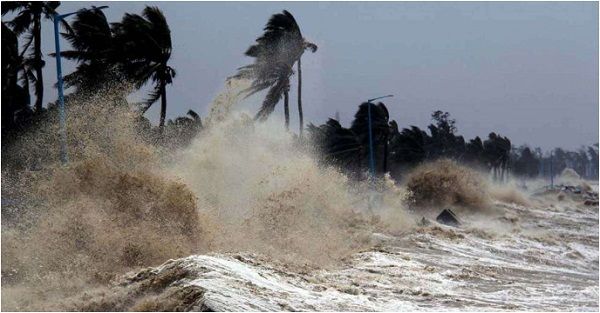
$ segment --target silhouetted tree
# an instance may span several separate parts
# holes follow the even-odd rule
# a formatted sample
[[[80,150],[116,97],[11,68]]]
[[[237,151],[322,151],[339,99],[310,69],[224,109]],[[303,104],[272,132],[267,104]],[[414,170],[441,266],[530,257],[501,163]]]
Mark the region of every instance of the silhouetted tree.
[[[160,97],[161,103],[159,129],[161,133],[165,123],[167,104],[166,85],[171,83],[176,74],[175,70],[168,65],[171,55],[172,47],[170,29],[163,13],[156,7],[147,6],[140,15],[126,13],[120,23],[113,24],[113,30],[116,42],[124,59],[123,69],[127,77],[138,89],[151,81],[154,85],[154,89],[149,95],[148,99],[144,101],[144,107],[141,113],[145,113]]]
[[[165,144],[177,147],[178,146],[187,146],[191,141],[203,128],[202,122],[200,117],[194,110],[189,110],[186,116],[176,118],[167,122],[166,129],[166,136]]]
[[[523,177],[532,178],[537,177],[539,173],[539,160],[529,147],[523,146],[515,150],[512,156],[513,160],[512,164],[512,168],[515,175]]]
[[[488,164],[485,159],[485,155],[483,142],[479,136],[469,141],[465,146],[465,154],[464,161],[465,161],[477,167],[484,167],[489,169]]]
[[[23,65],[23,59],[18,50],[18,39],[14,32],[7,27],[3,22],[2,25],[2,118],[2,137],[22,126],[22,123],[30,118],[32,113],[30,106],[28,87],[27,72]],[[19,75],[23,75],[24,86],[19,86]]]
[[[493,177],[498,180],[503,181],[505,180],[510,158],[511,143],[509,139],[505,137],[500,136],[493,132],[488,135],[488,139],[484,141],[483,145],[484,147],[484,154],[493,172]]]
[[[428,126],[431,134],[431,140],[430,147],[427,148],[430,151],[429,158],[434,159],[441,157],[457,159],[461,158],[463,156],[465,149],[465,142],[463,136],[455,136],[456,129],[455,124],[455,120],[450,118],[450,114],[448,112],[436,111],[432,113],[432,119],[434,123]]]
[[[42,57],[41,44],[41,26],[42,18],[52,19],[60,2],[58,1],[16,1],[12,2],[3,2],[1,6],[2,15],[13,12],[17,12],[16,18],[7,23],[18,37],[23,33],[27,33],[23,51],[31,50],[23,62],[26,67],[31,68],[35,71],[35,75],[28,75],[29,81],[35,85],[35,93],[36,97],[35,110],[38,113],[42,111],[44,87],[43,82],[43,69],[45,63]]]
[[[316,149],[324,158],[326,162],[337,166],[349,172],[358,173],[362,167],[362,160],[366,147],[362,145],[361,141],[357,135],[350,129],[342,127],[339,122],[333,119],[329,119],[326,123],[320,126],[309,124],[307,128],[311,141],[315,144]]]
[[[76,14],[70,28],[61,34],[71,45],[73,49],[61,52],[61,57],[74,61],[78,64],[74,72],[64,76],[65,88],[76,87],[78,93],[85,90],[96,91],[107,82],[111,82],[117,79],[120,65],[126,62],[124,54],[119,49],[109,23],[106,18],[103,12],[93,7],[91,10],[83,10]]]
[[[299,124],[299,133],[300,137],[302,137],[304,126],[303,114],[302,101],[302,73],[301,60],[302,54],[298,58],[297,62],[298,80],[298,84],[297,88],[298,96],[297,100],[298,102]],[[318,47],[314,44],[304,40],[304,50],[309,49],[314,53],[316,52]]]
[[[389,117],[389,113],[385,105],[380,102],[376,104],[368,102],[365,102],[360,105],[352,123],[350,129],[357,135],[362,146],[367,147],[366,151],[367,153],[363,159],[368,160],[369,135],[368,122],[368,106],[371,106],[371,119],[374,154],[374,158],[378,161],[379,167],[376,163],[376,171],[387,172],[387,156],[389,140],[391,132]]]
[[[391,141],[392,161],[396,163],[405,164],[412,166],[416,165],[423,161],[428,157],[427,148],[430,144],[432,138],[424,131],[415,126],[411,126],[411,128],[406,128],[397,134],[393,132],[394,134]]]
[[[293,74],[292,68],[295,62],[299,60],[305,50],[310,49],[315,53],[317,46],[304,40],[295,19],[288,11],[284,10],[282,13],[271,16],[265,28],[262,36],[256,39],[256,44],[249,47],[245,54],[254,58],[254,62],[239,69],[235,77],[251,79],[253,84],[245,91],[247,97],[268,88],[267,94],[255,119],[264,120],[273,112],[276,105],[283,95],[284,101],[284,110],[286,130],[289,129],[289,100],[290,78]],[[299,100],[300,125],[303,125],[301,100]]]

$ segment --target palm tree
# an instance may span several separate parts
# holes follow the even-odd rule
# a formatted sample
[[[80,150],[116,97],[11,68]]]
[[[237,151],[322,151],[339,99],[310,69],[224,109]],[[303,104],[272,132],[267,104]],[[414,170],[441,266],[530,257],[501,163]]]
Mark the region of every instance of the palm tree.
[[[203,128],[200,116],[194,110],[189,110],[186,116],[178,117],[173,120],[169,120],[165,128],[165,135],[162,139],[164,140],[163,144],[173,147],[184,146],[189,144],[192,140]]]
[[[151,81],[154,85],[154,90],[150,93],[148,98],[143,104],[142,115],[160,98],[161,103],[159,129],[162,133],[165,123],[167,103],[166,85],[171,83],[176,74],[175,70],[167,64],[171,57],[172,47],[170,30],[164,14],[156,7],[147,6],[140,15],[126,13],[121,22],[113,24],[113,30],[117,46],[124,60],[123,69],[126,75],[138,89]]]
[[[486,165],[483,142],[479,136],[478,136],[468,142],[465,145],[465,156],[464,160],[472,164],[473,165],[482,166]]]
[[[256,39],[256,43],[248,48],[245,55],[255,58],[253,64],[242,67],[234,77],[238,78],[253,79],[252,85],[245,91],[247,97],[269,88],[267,94],[255,119],[264,120],[274,111],[276,105],[283,95],[284,101],[284,110],[286,130],[289,129],[289,100],[290,78],[293,74],[292,68],[307,48],[315,52],[318,46],[304,40],[300,31],[299,27],[291,13],[285,10],[281,13],[272,15],[264,29],[263,35]],[[303,126],[301,100],[299,95],[299,111],[301,122],[301,129]],[[301,80],[299,84],[301,89]]]
[[[299,136],[302,137],[304,125],[303,119],[302,100],[302,80],[301,57],[302,55],[300,55],[297,60],[298,82],[298,88],[297,86],[298,97],[297,102],[298,100],[299,123]],[[304,50],[310,49],[313,53],[317,51],[318,47],[314,44],[303,39],[304,43]]]
[[[123,62],[120,58],[121,54],[116,47],[115,39],[111,30],[110,25],[102,11],[94,8],[90,10],[84,10],[78,13],[71,24],[71,28],[61,35],[68,40],[74,50],[64,51],[61,52],[61,57],[77,62],[78,65],[75,71],[65,76],[64,81],[66,88],[75,86],[78,92],[85,90],[96,90],[104,83],[108,81],[113,81],[117,78],[116,73],[119,62]]]
[[[428,149],[430,148],[431,138],[426,132],[415,126],[411,126],[410,128],[405,128],[397,134],[394,132],[390,143],[392,152],[392,161],[410,166],[414,166],[426,159],[428,156]]]
[[[18,39],[15,33],[2,22],[2,85],[2,131],[3,139],[8,130],[13,130],[17,128],[22,120],[27,118],[32,113],[30,108],[29,93],[26,75],[31,73],[26,71],[23,65],[23,59],[18,50]],[[26,79],[23,87],[18,84],[20,75]]]
[[[507,137],[503,137],[493,132],[488,135],[488,139],[483,142],[484,152],[489,164],[493,171],[494,180],[499,180],[504,181],[505,177],[505,174],[509,164],[511,146],[511,142]]]
[[[309,135],[317,150],[324,157],[325,161],[336,165],[351,172],[361,168],[362,158],[365,150],[365,146],[361,144],[359,137],[350,129],[342,127],[338,121],[330,118],[326,123],[320,126],[309,124],[307,128]]]
[[[29,50],[33,41],[33,46],[32,50],[24,63],[35,70],[35,76],[29,74],[28,80],[35,84],[35,93],[36,97],[35,110],[38,114],[42,111],[43,97],[43,74],[42,70],[45,64],[42,58],[41,45],[41,22],[42,16],[50,20],[56,12],[56,8],[60,5],[60,1],[18,1],[14,2],[6,2],[2,3],[1,10],[3,16],[8,13],[12,12],[19,11],[16,17],[8,23],[17,36],[27,32],[27,36],[24,50]]]
[[[385,105],[381,102],[376,104],[369,102],[365,102],[360,105],[352,123],[350,129],[358,136],[361,143],[364,147],[369,147],[368,112],[368,106],[371,106],[371,119],[374,154],[374,159],[378,154],[376,150],[379,148],[383,148],[381,161],[383,165],[382,170],[387,172],[387,154],[390,134],[392,130],[389,123],[389,113]]]

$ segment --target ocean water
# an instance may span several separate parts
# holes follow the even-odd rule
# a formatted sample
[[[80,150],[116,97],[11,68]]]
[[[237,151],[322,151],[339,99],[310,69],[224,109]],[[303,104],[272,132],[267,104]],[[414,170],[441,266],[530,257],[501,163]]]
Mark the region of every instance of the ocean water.
[[[170,261],[154,269],[155,273],[179,267],[189,270],[185,278],[173,282],[173,286],[197,286],[204,290],[203,296],[196,299],[198,308],[202,305],[218,311],[263,311],[280,310],[349,311],[454,310],[471,310],[598,311],[598,207],[583,207],[575,202],[547,203],[534,207],[526,207],[498,202],[494,204],[506,214],[493,220],[463,220],[463,225],[458,228],[433,223],[396,236],[374,232],[375,247],[351,255],[335,266],[328,268],[296,267],[255,254],[240,253],[196,255]]]

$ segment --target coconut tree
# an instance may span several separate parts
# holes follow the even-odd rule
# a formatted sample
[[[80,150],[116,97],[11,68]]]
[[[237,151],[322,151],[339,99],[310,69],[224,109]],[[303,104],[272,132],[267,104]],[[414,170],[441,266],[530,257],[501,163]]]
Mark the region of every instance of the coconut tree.
[[[168,146],[175,147],[188,145],[192,140],[203,128],[200,116],[194,110],[189,110],[186,116],[178,117],[173,120],[168,121],[165,127],[165,136],[166,140],[163,142]]]
[[[325,124],[318,126],[311,124],[308,125],[307,129],[311,140],[314,144],[316,149],[323,157],[326,162],[336,165],[351,172],[361,168],[362,160],[366,147],[362,145],[358,136],[350,129],[342,127],[338,121],[330,118]]]
[[[431,137],[426,132],[415,126],[411,126],[410,128],[405,128],[396,135],[393,135],[390,143],[392,152],[392,161],[401,164],[409,166],[414,166],[426,159],[428,156],[428,148],[430,147]]]
[[[483,142],[484,154],[489,164],[493,171],[494,180],[499,180],[503,181],[505,177],[505,174],[509,164],[511,146],[511,142],[507,137],[503,137],[493,132],[488,135],[488,139]]]
[[[14,32],[7,27],[4,22],[2,25],[2,94],[2,131],[3,139],[7,129],[9,131],[16,129],[24,118],[26,118],[32,113],[30,107],[28,84],[27,75],[33,75],[30,70],[25,69],[23,65],[23,58],[18,49],[18,39]],[[23,87],[18,84],[20,78],[24,81]]]
[[[290,78],[293,74],[293,67],[307,48],[315,52],[318,46],[304,40],[297,24],[292,14],[285,10],[281,13],[272,15],[265,27],[263,35],[256,39],[256,43],[248,48],[244,55],[254,58],[254,62],[239,69],[235,77],[253,80],[251,86],[245,91],[247,97],[264,90],[269,89],[260,109],[255,118],[259,120],[265,120],[274,110],[276,105],[283,96],[284,100],[284,110],[286,130],[289,129],[289,100]],[[301,128],[303,126],[301,100],[299,100],[299,113],[301,117]],[[299,87],[301,83],[299,79]]]
[[[8,23],[17,36],[27,32],[26,42],[24,46],[25,51],[31,50],[24,61],[27,67],[31,68],[35,71],[35,75],[29,75],[28,80],[35,85],[35,92],[36,98],[35,107],[35,111],[39,113],[42,109],[43,99],[43,74],[42,70],[45,64],[42,57],[41,44],[41,26],[42,18],[51,19],[56,12],[57,7],[60,5],[60,1],[17,1],[13,2],[3,2],[1,6],[1,11],[3,16],[8,13],[18,12],[15,18]]]
[[[122,66],[126,76],[134,85],[138,89],[151,81],[154,86],[153,91],[149,93],[148,97],[143,103],[142,114],[146,112],[154,103],[161,99],[160,117],[159,128],[162,132],[165,123],[167,104],[166,85],[171,83],[176,74],[175,70],[168,64],[171,56],[172,48],[170,29],[163,13],[156,7],[147,6],[140,15],[126,13],[121,22],[113,24],[113,28],[116,44],[120,49],[121,56],[125,61]]]
[[[298,103],[299,123],[299,133],[300,137],[302,137],[304,125],[303,117],[302,100],[302,76],[301,59],[302,55],[299,55],[297,62],[297,69],[298,75],[297,77],[298,81],[297,92],[298,94],[297,99]],[[304,41],[304,50],[310,49],[313,53],[316,52],[318,47],[314,44],[303,39]]]
[[[76,14],[70,28],[61,34],[64,38],[68,40],[73,50],[61,51],[61,57],[66,59],[75,61],[78,65],[75,71],[65,76],[64,75],[65,88],[76,87],[78,92],[84,89],[91,90],[96,90],[107,81],[114,80],[120,62],[125,62],[121,58],[122,55],[118,49],[110,25],[102,11],[94,8],[90,10],[83,10]]]
[[[464,160],[469,163],[478,165],[479,166],[484,166],[488,164],[485,159],[484,148],[483,142],[479,136],[478,136],[468,142],[465,145],[465,156]]]
[[[368,110],[371,105],[371,120],[373,143],[374,150],[380,149],[384,149],[380,155],[377,151],[374,151],[374,156],[381,155],[382,170],[387,172],[387,156],[389,140],[392,129],[390,126],[389,113],[385,105],[381,102],[376,104],[369,102],[365,102],[360,105],[352,123],[350,129],[358,136],[362,146],[369,147]],[[368,156],[364,156],[366,161]]]

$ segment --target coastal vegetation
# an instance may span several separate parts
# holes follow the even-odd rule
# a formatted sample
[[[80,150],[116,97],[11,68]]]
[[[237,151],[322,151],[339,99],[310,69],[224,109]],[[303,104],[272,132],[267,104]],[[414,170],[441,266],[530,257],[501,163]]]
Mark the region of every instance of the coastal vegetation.
[[[425,162],[443,158],[451,159],[488,172],[496,181],[506,181],[510,175],[531,178],[555,175],[567,167],[572,168],[583,178],[598,178],[598,144],[571,151],[558,148],[548,151],[524,145],[516,148],[509,138],[491,130],[487,136],[467,139],[458,134],[458,127],[449,112],[436,111],[431,114],[432,122],[425,130],[415,126],[400,127],[390,116],[384,103],[361,103],[349,128],[343,126],[333,118],[321,125],[310,124],[304,128],[302,94],[301,59],[305,51],[317,52],[317,46],[304,37],[294,17],[288,10],[270,16],[262,34],[243,54],[253,59],[251,64],[241,67],[232,78],[251,80],[251,85],[242,92],[246,97],[266,91],[254,120],[265,121],[283,99],[285,130],[289,131],[289,97],[291,76],[297,75],[298,111],[299,122],[298,141],[312,140],[324,162],[336,165],[355,179],[365,179],[369,165],[368,106],[372,109],[372,132],[376,175],[390,174],[397,179],[410,169]],[[110,22],[102,11],[92,6],[75,14],[70,23],[62,21],[62,37],[68,41],[71,48],[61,52],[61,57],[77,64],[74,71],[64,76],[65,86],[73,92],[65,97],[67,105],[82,102],[69,100],[90,97],[99,90],[116,85],[127,87],[111,90],[114,105],[129,107],[139,115],[138,124],[140,131],[154,144],[173,147],[187,144],[203,127],[200,116],[190,109],[188,115],[167,121],[167,88],[176,78],[176,72],[169,62],[173,46],[167,19],[158,7],[147,7],[139,14],[126,12],[120,21]],[[41,49],[41,29],[44,19],[50,20],[60,8],[60,2],[8,2],[2,4],[2,15],[13,17],[2,24],[2,119],[2,146],[9,145],[23,133],[56,112],[56,103],[49,102],[43,107],[43,81],[44,53]],[[126,96],[141,89],[149,83],[152,89],[142,103],[128,103]],[[160,99],[160,118],[156,127],[143,114]],[[35,102],[31,103],[30,89],[35,93]],[[302,136],[306,129],[309,133],[309,139]]]

